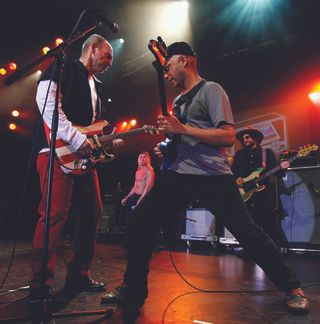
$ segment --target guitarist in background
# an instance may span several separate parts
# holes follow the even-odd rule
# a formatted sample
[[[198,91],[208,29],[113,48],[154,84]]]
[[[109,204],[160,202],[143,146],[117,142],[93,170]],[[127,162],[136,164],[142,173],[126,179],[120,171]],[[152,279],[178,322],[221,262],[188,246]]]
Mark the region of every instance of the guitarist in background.
[[[158,116],[159,131],[181,135],[177,145],[177,154],[168,171],[155,181],[154,186],[135,209],[129,224],[127,263],[123,284],[102,297],[102,304],[117,304],[133,316],[138,316],[139,310],[148,294],[147,280],[154,241],[163,221],[184,211],[191,200],[198,199],[202,205],[214,214],[230,231],[248,251],[253,260],[262,268],[277,287],[287,295],[286,305],[291,311],[304,312],[308,311],[308,302],[301,289],[301,284],[286,262],[274,243],[264,231],[253,222],[246,209],[228,163],[225,148],[234,145],[235,133],[232,113],[228,97],[222,87],[215,82],[203,81],[197,70],[197,59],[191,46],[184,42],[176,42],[167,47],[167,55],[164,67],[164,78],[182,92],[174,101],[174,116]],[[157,157],[163,157],[158,144],[154,150]],[[188,100],[179,100],[184,104],[176,105],[180,98],[186,96]]]
[[[261,168],[265,171],[272,169],[278,165],[274,152],[270,149],[263,149],[260,145],[264,137],[263,133],[256,129],[245,129],[237,133],[236,138],[240,141],[243,146],[243,148],[236,153],[232,166],[232,171],[239,187],[243,187],[244,183],[243,179],[259,168]],[[255,223],[263,229],[273,240],[278,245],[279,241],[278,224],[277,214],[273,212],[268,187],[270,183],[270,177],[263,179],[260,184],[265,186],[265,189],[254,193],[253,195],[246,203],[248,211]],[[281,169],[285,169],[290,167],[290,163],[284,160],[281,164]],[[274,175],[279,176],[284,176],[284,171],[280,170]]]
[[[65,284],[65,288],[75,291],[87,291],[96,292],[105,290],[104,283],[93,280],[90,276],[89,268],[94,254],[98,219],[102,209],[99,184],[96,170],[91,170],[86,174],[74,177],[66,174],[61,170],[59,163],[55,161],[54,166],[48,249],[48,260],[45,273],[45,297],[49,302],[54,300],[52,287],[54,275],[54,267],[57,248],[63,227],[67,219],[67,215],[72,203],[77,204],[78,215],[79,221],[75,240],[73,257],[69,266]],[[59,121],[57,135],[57,139],[62,139],[85,156],[89,153],[91,147],[85,135],[81,134],[72,124],[88,126],[98,119],[101,113],[101,101],[99,97],[99,91],[100,83],[95,76],[96,73],[101,73],[112,65],[113,55],[113,50],[109,42],[99,35],[93,34],[83,44],[80,60],[66,60],[61,85],[61,94],[59,100]],[[39,174],[42,196],[38,210],[40,217],[36,225],[33,243],[32,272],[33,277],[30,286],[30,304],[36,304],[42,295],[40,290],[41,274],[41,254],[43,242],[47,185],[47,171],[49,155],[48,143],[55,100],[57,84],[57,74],[52,76],[52,64],[41,78],[38,85],[36,100],[41,113],[46,100],[48,86],[49,88],[48,97],[43,116],[43,123],[46,134],[43,134],[43,146],[37,157],[37,170]],[[122,139],[109,144],[115,146],[122,145]]]

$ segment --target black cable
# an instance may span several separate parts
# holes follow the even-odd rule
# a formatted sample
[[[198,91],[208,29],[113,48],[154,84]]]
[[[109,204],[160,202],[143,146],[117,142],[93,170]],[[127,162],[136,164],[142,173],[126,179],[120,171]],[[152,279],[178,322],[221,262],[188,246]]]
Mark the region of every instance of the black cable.
[[[278,289],[274,289],[252,290],[205,290],[197,287],[192,284],[186,279],[184,277],[179,270],[176,265],[172,256],[172,250],[170,247],[169,252],[170,259],[174,268],[176,272],[185,283],[192,288],[196,290],[197,291],[189,292],[185,293],[174,298],[168,304],[163,312],[162,321],[163,324],[165,323],[165,319],[166,313],[171,305],[178,299],[182,297],[190,294],[203,293],[227,294],[239,294],[243,293],[250,294],[259,294],[273,292],[279,292],[279,290]],[[316,282],[302,285],[301,288],[306,288],[320,285],[320,281]]]
[[[169,253],[170,259],[175,270],[182,280],[189,286],[199,292],[210,293],[221,293],[225,294],[225,293],[229,294],[244,293],[250,293],[257,294],[255,293],[273,292],[278,291],[277,289],[273,289],[255,290],[208,290],[202,289],[197,287],[192,284],[186,279],[184,277],[178,269],[173,259],[172,254],[172,250],[170,249]]]

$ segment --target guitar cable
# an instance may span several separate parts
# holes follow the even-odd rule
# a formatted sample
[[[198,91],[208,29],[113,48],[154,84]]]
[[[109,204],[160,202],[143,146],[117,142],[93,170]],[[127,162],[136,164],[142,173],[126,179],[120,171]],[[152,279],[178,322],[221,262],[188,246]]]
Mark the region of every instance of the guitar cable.
[[[208,290],[200,288],[194,285],[190,282],[182,275],[180,271],[176,265],[172,255],[172,247],[170,244],[169,251],[169,256],[174,269],[180,278],[190,287],[196,290],[196,292],[206,293],[227,294],[238,294],[242,293],[251,294],[259,294],[273,292],[279,292],[279,290],[277,289],[271,289],[251,290]],[[319,281],[311,283],[305,284],[300,287],[304,288],[320,285],[320,281]]]

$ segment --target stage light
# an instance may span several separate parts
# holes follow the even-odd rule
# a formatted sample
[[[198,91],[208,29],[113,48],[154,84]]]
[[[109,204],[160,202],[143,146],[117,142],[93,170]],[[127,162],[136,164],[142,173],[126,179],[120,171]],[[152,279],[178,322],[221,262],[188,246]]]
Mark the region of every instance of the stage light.
[[[55,41],[56,46],[59,46],[62,42],[63,44],[63,39],[61,38],[57,38]]]
[[[11,131],[15,131],[17,127],[15,123],[11,123],[9,124],[9,128]]]
[[[111,100],[113,99],[109,98],[106,100],[110,103],[113,101]]]
[[[173,115],[173,111],[172,110],[168,110],[168,113],[171,117]]]
[[[122,45],[124,43],[124,39],[122,38],[120,38],[119,41]]]
[[[50,49],[49,47],[43,47],[42,52],[44,52],[42,53],[46,55]]]
[[[0,75],[6,75],[7,71],[3,68],[0,68]]]
[[[11,113],[12,116],[14,117],[18,117],[20,114],[18,110],[13,110]]]
[[[188,1],[173,1],[164,4],[164,8],[160,16],[159,22],[161,22],[161,25],[164,30],[164,34],[169,33],[174,33],[180,37],[185,33],[187,28],[189,24],[188,13],[189,4]]]
[[[320,91],[316,91],[314,92],[308,94],[310,95],[308,95],[313,104],[318,105],[316,106],[320,106]]]
[[[137,124],[137,120],[136,119],[132,119],[130,122],[130,126],[135,126]]]
[[[11,61],[8,65],[9,70],[13,71],[17,69],[17,67],[16,63],[12,62]]]
[[[128,124],[125,120],[123,123],[122,121],[121,128],[124,128],[128,126]]]

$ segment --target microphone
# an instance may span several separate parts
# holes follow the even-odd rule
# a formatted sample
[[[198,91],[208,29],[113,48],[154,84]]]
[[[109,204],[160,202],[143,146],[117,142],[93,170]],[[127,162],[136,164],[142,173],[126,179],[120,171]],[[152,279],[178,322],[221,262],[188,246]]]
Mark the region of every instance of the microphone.
[[[120,31],[120,28],[118,24],[107,20],[105,16],[99,12],[94,11],[95,14],[101,22],[105,24],[106,26],[110,28],[110,30],[114,33],[116,33]]]

